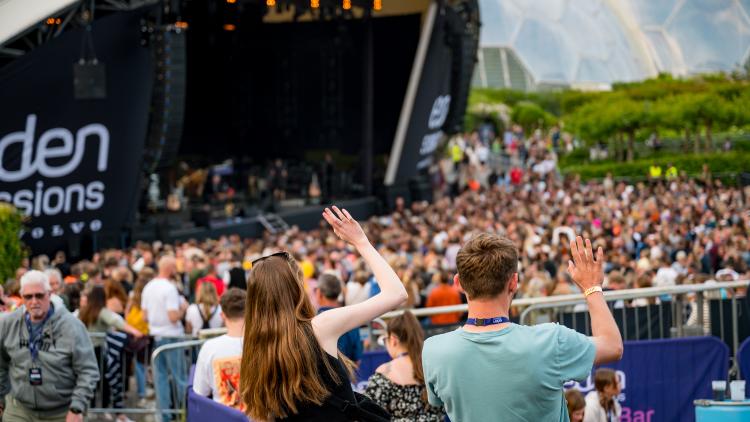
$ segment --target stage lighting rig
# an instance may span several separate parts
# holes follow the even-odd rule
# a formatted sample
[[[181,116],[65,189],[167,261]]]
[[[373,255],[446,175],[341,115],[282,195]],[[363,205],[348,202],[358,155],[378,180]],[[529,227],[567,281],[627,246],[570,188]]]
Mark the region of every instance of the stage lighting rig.
[[[265,0],[265,4],[270,9],[275,7],[277,11],[293,9],[295,18],[298,18],[308,13],[315,19],[320,19],[325,20],[333,18],[350,18],[361,15],[370,16],[373,10],[378,11],[382,10],[382,0]],[[355,10],[361,12],[355,14]]]

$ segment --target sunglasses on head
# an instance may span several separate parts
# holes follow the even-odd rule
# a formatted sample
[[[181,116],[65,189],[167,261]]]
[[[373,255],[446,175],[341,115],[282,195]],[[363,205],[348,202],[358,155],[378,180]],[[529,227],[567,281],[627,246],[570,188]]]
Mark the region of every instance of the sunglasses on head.
[[[22,297],[25,301],[29,301],[33,299],[40,300],[44,299],[46,297],[47,293],[36,293],[34,294],[28,294],[22,295]]]
[[[282,257],[286,259],[287,260],[291,260],[291,256],[288,252],[284,251],[280,251],[282,252],[278,252],[265,256],[264,256],[252,261],[251,264],[253,267],[257,263],[271,257]]]

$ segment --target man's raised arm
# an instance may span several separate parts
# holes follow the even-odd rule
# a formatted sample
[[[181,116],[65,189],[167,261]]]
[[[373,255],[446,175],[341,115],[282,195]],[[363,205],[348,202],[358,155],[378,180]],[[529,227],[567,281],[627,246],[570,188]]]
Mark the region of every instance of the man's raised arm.
[[[584,239],[579,236],[570,242],[571,254],[574,261],[569,261],[568,270],[574,281],[585,294],[591,320],[592,334],[592,340],[596,348],[595,365],[620,360],[623,353],[623,344],[621,335],[610,310],[604,299],[601,287],[603,280],[603,264],[604,258],[603,249],[599,247],[595,258],[592,248],[591,241],[587,238],[584,245]]]

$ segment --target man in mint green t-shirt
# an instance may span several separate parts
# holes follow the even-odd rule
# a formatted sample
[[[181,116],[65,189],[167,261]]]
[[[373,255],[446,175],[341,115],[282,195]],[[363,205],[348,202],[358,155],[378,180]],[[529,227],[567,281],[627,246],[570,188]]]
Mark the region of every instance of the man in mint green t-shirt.
[[[466,325],[453,332],[429,338],[425,343],[423,353],[424,373],[430,404],[444,406],[451,420],[457,422],[514,421],[569,421],[562,385],[569,380],[581,380],[587,377],[594,364],[616,361],[621,357],[623,348],[621,336],[603,297],[600,285],[603,278],[603,253],[600,247],[595,259],[590,240],[579,237],[571,242],[571,253],[575,262],[570,262],[568,270],[576,283],[585,293],[591,318],[593,337],[588,337],[557,324],[543,324],[535,326],[522,326],[509,323],[508,318],[511,300],[518,287],[517,248],[508,238],[483,233],[465,244],[456,258],[458,272],[454,281],[468,297],[469,314]]]

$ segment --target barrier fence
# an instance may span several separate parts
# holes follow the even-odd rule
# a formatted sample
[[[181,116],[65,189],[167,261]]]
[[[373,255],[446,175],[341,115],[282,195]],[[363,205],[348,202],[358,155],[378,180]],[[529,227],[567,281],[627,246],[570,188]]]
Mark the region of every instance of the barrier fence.
[[[170,339],[172,343],[155,347],[156,343],[153,338],[133,341],[140,346],[137,351],[126,345],[133,342],[132,338],[120,333],[126,344],[118,355],[119,361],[114,361],[115,357],[110,353],[113,346],[117,347],[112,338],[113,333],[92,333],[88,333],[94,344],[100,372],[100,378],[92,406],[87,412],[91,414],[154,415],[157,421],[161,421],[160,415],[184,414],[184,405],[185,391],[180,391],[176,379],[182,375],[171,371],[161,371],[153,370],[154,364],[166,359],[165,354],[170,351],[176,352],[177,358],[183,360],[181,367],[190,368],[197,356],[197,350],[207,340],[199,340],[192,336],[184,336]],[[119,382],[122,387],[122,395],[129,389],[130,376],[136,377],[136,391],[140,382],[146,392],[150,375],[152,379],[155,406],[150,408],[134,407],[125,405],[115,406],[112,402],[112,384]],[[169,398],[160,397],[163,393],[157,386],[163,381],[169,384]],[[177,405],[162,409],[160,404],[165,400]],[[184,376],[186,386],[187,380],[187,371]],[[166,380],[159,379],[166,375]]]
[[[738,376],[737,352],[742,341],[750,336],[750,307],[745,297],[741,296],[749,285],[747,280],[732,282],[623,290],[605,292],[604,297],[611,309],[625,341],[654,340],[709,335],[717,338],[731,350],[731,365],[728,376]],[[149,356],[142,356],[146,375],[160,359],[167,359],[170,354],[182,358],[181,374],[171,370],[163,371],[152,370],[156,396],[156,407],[151,409],[131,408],[118,409],[101,406],[107,378],[103,376],[97,394],[97,406],[88,411],[95,413],[152,414],[156,416],[181,415],[185,413],[186,383],[183,389],[176,381],[181,378],[187,380],[189,369],[197,356],[197,351],[205,341],[189,337],[184,337],[155,348]],[[517,299],[512,302],[513,322],[529,325],[544,322],[557,322],[587,335],[591,335],[591,325],[583,296],[579,294],[547,297]],[[378,336],[384,333],[388,318],[401,314],[403,310],[388,313],[370,323],[365,329],[365,333],[370,339],[370,348],[376,348]],[[410,311],[419,318],[448,313],[466,313],[469,307],[465,305],[415,309]],[[168,408],[159,408],[165,399],[157,386],[167,380],[171,386],[170,396],[173,404]],[[427,337],[456,329],[458,325],[426,326],[425,331]],[[128,359],[138,359],[138,353],[130,357],[127,353],[122,355],[121,374],[124,384],[128,379]],[[360,370],[360,380],[366,380],[370,366],[385,358],[375,353],[373,362]],[[100,368],[105,368],[104,353],[99,353]],[[630,306],[629,302],[639,300],[643,306]],[[92,339],[106,336],[92,333]],[[160,379],[165,373],[170,380]],[[141,353],[147,354],[150,349],[146,348]]]
[[[750,335],[750,308],[744,295],[750,281],[742,280],[729,282],[620,290],[604,292],[604,297],[609,306],[625,340],[644,340],[709,335],[717,336],[728,345],[734,356],[742,340]],[[580,294],[515,299],[511,305],[511,320],[522,325],[531,325],[544,322],[557,322],[588,335],[592,332],[585,298]],[[409,310],[419,318],[448,313],[467,313],[468,304]],[[371,344],[376,344],[377,337],[384,332],[384,320],[402,314],[403,309],[384,314],[381,318],[368,325],[368,334]],[[441,326],[428,326],[425,327],[426,337],[454,329],[459,325]],[[644,299],[643,306],[629,306],[629,301]]]

